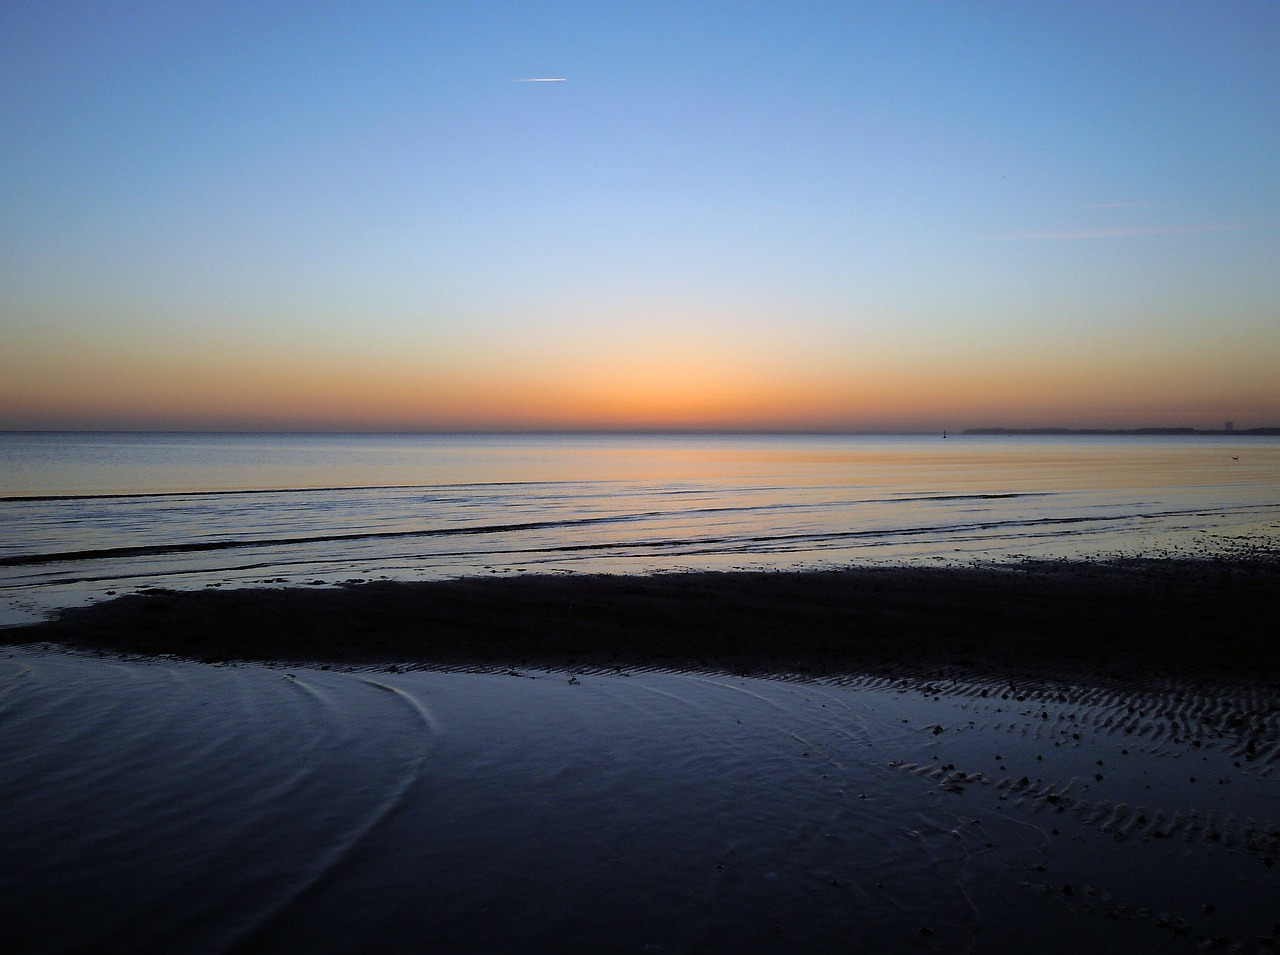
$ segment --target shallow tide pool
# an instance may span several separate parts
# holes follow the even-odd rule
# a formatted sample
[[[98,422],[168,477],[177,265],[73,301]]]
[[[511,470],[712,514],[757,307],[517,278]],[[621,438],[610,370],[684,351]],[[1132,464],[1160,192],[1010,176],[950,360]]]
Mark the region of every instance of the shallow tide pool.
[[[346,671],[98,657],[38,648],[10,648],[0,660],[0,918],[19,951],[401,951],[1013,950],[1078,951],[1087,946],[1188,949],[1217,937],[1233,942],[1270,935],[1280,895],[1274,860],[1280,807],[1275,722],[1242,687],[1197,702],[1161,686],[1125,695],[1061,686],[822,684],[674,673]]]

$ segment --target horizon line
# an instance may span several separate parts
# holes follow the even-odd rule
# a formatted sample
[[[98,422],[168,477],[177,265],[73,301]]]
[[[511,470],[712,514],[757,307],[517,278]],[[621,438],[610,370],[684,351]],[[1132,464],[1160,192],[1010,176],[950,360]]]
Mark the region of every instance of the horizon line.
[[[706,436],[728,435],[863,436],[911,436],[948,435],[989,436],[1001,434],[1156,434],[1248,435],[1252,432],[1280,431],[1280,425],[1243,426],[1204,428],[1187,425],[1143,425],[1124,427],[1037,425],[1025,426],[983,425],[954,428],[902,428],[672,427],[452,428],[393,429],[371,428],[180,428],[0,428],[0,434],[198,434],[221,435],[410,435],[433,436],[641,435]]]

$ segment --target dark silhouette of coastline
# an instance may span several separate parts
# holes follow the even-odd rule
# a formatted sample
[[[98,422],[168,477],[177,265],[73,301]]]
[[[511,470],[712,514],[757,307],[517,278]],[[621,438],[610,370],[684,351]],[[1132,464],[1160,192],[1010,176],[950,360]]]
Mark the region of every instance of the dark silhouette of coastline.
[[[1280,427],[1239,428],[1235,429],[1200,429],[1187,427],[1118,429],[1086,428],[1077,429],[1069,428],[1044,427],[1040,428],[967,428],[962,434],[975,436],[1028,435],[1144,436],[1275,436],[1280,435]]]

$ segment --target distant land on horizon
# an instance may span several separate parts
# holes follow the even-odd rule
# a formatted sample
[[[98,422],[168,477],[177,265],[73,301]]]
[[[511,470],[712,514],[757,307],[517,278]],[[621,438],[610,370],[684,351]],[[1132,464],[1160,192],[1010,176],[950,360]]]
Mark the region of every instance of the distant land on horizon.
[[[1159,427],[1120,429],[1043,427],[1039,428],[967,428],[961,434],[974,436],[1025,435],[1096,435],[1167,436],[1190,435],[1219,436],[1271,436],[1280,435],[1280,427],[1267,427],[1220,429],[1200,429],[1188,427]]]

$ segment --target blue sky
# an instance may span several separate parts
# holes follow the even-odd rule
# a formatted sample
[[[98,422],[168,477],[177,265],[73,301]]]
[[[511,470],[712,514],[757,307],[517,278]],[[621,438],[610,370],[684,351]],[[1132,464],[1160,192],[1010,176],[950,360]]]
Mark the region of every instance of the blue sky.
[[[333,427],[386,428],[671,426],[909,428],[995,424],[1277,424],[1280,411],[1280,4],[839,3],[7,4],[0,12],[0,266],[0,427]]]

